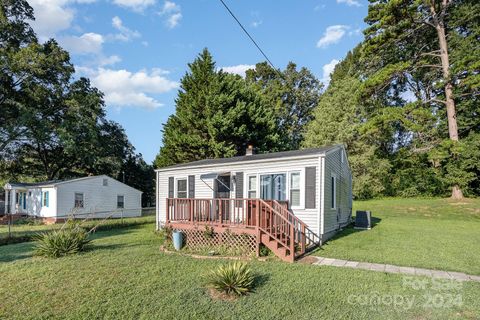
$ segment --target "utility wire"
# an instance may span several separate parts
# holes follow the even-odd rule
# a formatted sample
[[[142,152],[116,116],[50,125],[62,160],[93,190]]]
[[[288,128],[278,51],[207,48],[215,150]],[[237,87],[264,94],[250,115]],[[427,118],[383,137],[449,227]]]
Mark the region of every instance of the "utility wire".
[[[274,70],[278,70],[273,64],[270,60],[265,53],[253,38],[234,14],[223,0],[219,0],[227,10],[229,13],[235,20],[241,28],[253,43],[256,47],[261,53]]]

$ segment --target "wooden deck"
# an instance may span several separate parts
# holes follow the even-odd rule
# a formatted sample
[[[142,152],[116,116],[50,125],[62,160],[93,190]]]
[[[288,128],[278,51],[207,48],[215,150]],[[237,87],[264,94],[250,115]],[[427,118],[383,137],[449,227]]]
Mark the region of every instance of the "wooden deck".
[[[288,203],[274,200],[250,199],[236,199],[230,198],[226,199],[168,198],[166,202],[166,224],[177,229],[197,229],[201,226],[207,225],[213,228],[215,232],[229,232],[250,234],[256,236],[257,252],[258,255],[260,243],[265,245],[283,260],[292,262],[298,257],[319,243],[319,237],[304,223],[288,210]]]

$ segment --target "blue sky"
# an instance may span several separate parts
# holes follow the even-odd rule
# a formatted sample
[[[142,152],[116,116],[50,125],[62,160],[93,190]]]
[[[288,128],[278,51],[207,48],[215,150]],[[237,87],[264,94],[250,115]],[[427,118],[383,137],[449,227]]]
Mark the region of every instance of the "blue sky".
[[[121,124],[138,152],[142,153],[147,162],[153,161],[161,145],[161,126],[175,110],[175,100],[180,79],[188,69],[188,65],[204,47],[208,47],[215,59],[218,67],[233,73],[240,73],[263,58],[218,0],[28,0],[35,11],[36,21],[32,23],[41,41],[53,37],[65,48],[70,51],[78,76],[88,76],[94,85],[105,93],[108,118]],[[276,67],[283,69],[290,60],[308,68],[319,78],[328,81],[328,74],[339,60],[363,38],[361,31],[365,26],[363,20],[367,13],[367,0],[361,0],[256,0],[224,0],[267,54]]]

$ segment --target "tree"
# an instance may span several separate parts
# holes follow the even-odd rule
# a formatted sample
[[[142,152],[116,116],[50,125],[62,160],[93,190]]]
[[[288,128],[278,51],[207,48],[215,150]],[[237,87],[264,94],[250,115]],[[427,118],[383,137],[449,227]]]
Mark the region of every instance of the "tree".
[[[345,59],[337,65],[332,75],[331,83],[321,98],[313,113],[314,119],[308,124],[302,146],[306,148],[339,143],[345,145],[348,155],[353,178],[353,196],[358,199],[366,199],[384,194],[387,187],[386,179],[389,175],[390,165],[389,161],[381,157],[381,153],[376,135],[364,134],[365,120],[368,116],[365,111],[365,106],[362,102],[362,83],[355,74],[357,70],[350,65],[356,56],[349,53]]]
[[[294,150],[299,148],[302,141],[306,124],[312,120],[313,116],[313,110],[318,103],[323,86],[319,80],[306,68],[302,68],[298,71],[295,63],[289,62],[285,70],[275,70],[267,62],[257,63],[255,69],[247,70],[246,75],[246,81],[254,85],[264,98],[266,102],[272,106],[275,110],[280,131],[282,132],[282,143],[281,148],[285,150]]]
[[[239,76],[217,71],[212,56],[205,48],[202,53],[189,66],[190,71],[182,78],[180,91],[176,100],[176,113],[170,116],[163,128],[163,144],[155,161],[157,167],[209,158],[229,157],[243,154],[247,145],[252,143],[260,152],[276,150],[279,138],[274,111],[269,108],[253,87],[249,85]]]
[[[34,19],[33,10],[25,0],[5,0],[0,3],[0,111],[0,180],[13,180],[36,181],[48,179],[61,179],[88,175],[105,174],[115,177],[119,176],[122,170],[137,168],[134,174],[144,172],[152,173],[139,154],[137,156],[122,127],[118,124],[107,119],[102,93],[85,78],[73,80],[74,68],[67,51],[63,50],[53,39],[39,44],[35,34],[26,21]],[[148,195],[154,191],[151,182],[142,189]]]
[[[473,1],[430,0],[383,1],[370,0],[369,11],[366,21],[370,26],[365,30],[366,40],[364,48],[365,57],[370,63],[370,70],[375,71],[371,85],[384,88],[387,82],[389,87],[395,86],[406,87],[417,96],[418,102],[411,105],[410,113],[430,106],[429,115],[435,115],[445,109],[446,118],[437,118],[435,128],[441,130],[445,122],[449,139],[455,144],[459,139],[458,123],[455,92],[463,83],[474,84],[473,89],[469,94],[473,96],[478,87],[478,73],[467,64],[472,59],[467,52],[458,52],[462,49],[453,49],[448,44],[449,39],[463,44],[464,48],[474,45],[473,51],[478,53],[478,4]],[[461,175],[456,175],[460,180],[451,180],[452,198],[463,198],[460,184],[465,184]],[[432,139],[426,139],[424,145],[418,149],[431,150],[439,145],[444,136],[441,132]],[[466,7],[472,10],[468,15],[472,21],[462,22],[462,17],[458,16],[458,11],[464,12]],[[457,59],[453,65],[449,55],[453,50]],[[423,130],[417,130],[417,138],[420,134],[427,132]],[[466,59],[459,57],[470,57]]]

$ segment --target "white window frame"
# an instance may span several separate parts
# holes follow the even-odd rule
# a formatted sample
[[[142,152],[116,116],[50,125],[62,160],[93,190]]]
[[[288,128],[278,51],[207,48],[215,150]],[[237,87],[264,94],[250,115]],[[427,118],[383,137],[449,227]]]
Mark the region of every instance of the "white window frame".
[[[85,208],[85,196],[83,192],[74,192],[74,208]],[[82,196],[82,205],[80,206],[76,206],[76,196],[77,194],[81,194]]]
[[[286,170],[258,171],[254,173],[250,173],[246,174],[247,179],[244,179],[244,190],[247,191],[246,195],[248,198],[249,186],[249,182],[248,180],[250,176],[256,176],[257,181],[256,186],[256,197],[260,198],[260,175],[285,174],[286,176],[286,199],[288,202],[291,209],[304,210],[304,205],[305,205],[304,201],[305,183],[305,170],[303,167],[298,169],[292,170]],[[291,185],[290,177],[291,173],[300,173],[300,206],[292,206],[290,196],[290,183]]]
[[[302,196],[304,187],[303,184],[302,171],[300,170],[296,170],[292,171],[288,171],[288,179],[287,184],[288,192],[287,199],[292,209],[299,209],[303,208],[304,204],[303,202],[304,197]],[[298,187],[299,195],[299,200],[300,200],[298,205],[293,205],[291,197],[292,186],[291,181],[293,173],[294,174],[298,174],[299,176],[299,189]],[[292,190],[296,190],[298,189],[294,189]]]
[[[188,178],[186,177],[182,177],[175,179],[175,197],[177,198],[181,198],[179,197],[178,182],[184,180],[185,182],[186,188],[185,192],[185,196],[184,199],[188,198]]]
[[[252,199],[258,199],[259,197],[258,191],[259,187],[258,178],[259,180],[258,174],[248,174],[247,177],[246,182],[247,198],[250,198],[250,192],[255,192],[255,197]],[[250,179],[251,177],[255,177],[255,190],[252,190],[248,187],[250,187]]]
[[[117,209],[124,209],[125,207],[125,195],[123,194],[117,194],[116,203]],[[119,201],[118,203],[118,197],[123,197],[123,207],[119,207],[118,205]]]
[[[332,210],[337,208],[337,176],[335,173],[331,173],[330,199],[331,203],[331,208]],[[332,195],[333,197],[333,202],[332,199]]]

